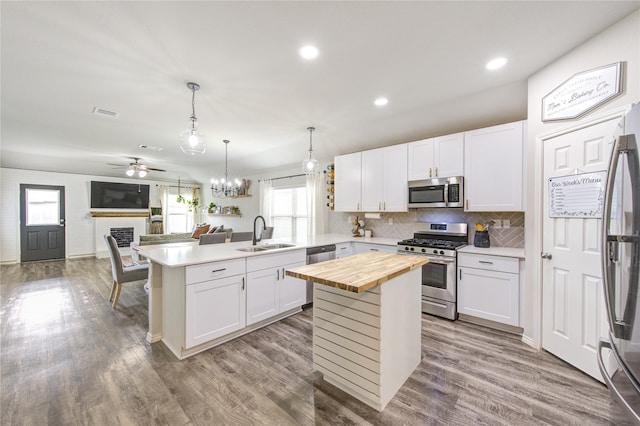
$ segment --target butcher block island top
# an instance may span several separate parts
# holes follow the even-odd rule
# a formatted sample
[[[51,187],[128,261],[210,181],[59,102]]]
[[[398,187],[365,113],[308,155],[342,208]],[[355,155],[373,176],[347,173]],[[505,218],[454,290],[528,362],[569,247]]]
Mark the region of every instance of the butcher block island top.
[[[356,293],[362,293],[428,263],[428,259],[424,257],[376,252],[367,252],[343,258],[295,268],[286,271],[287,275],[324,285]]]

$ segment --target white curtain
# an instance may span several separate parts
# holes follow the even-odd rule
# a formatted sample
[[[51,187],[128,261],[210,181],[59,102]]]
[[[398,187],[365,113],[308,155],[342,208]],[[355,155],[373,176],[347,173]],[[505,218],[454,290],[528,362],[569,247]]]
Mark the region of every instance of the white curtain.
[[[271,179],[262,179],[260,182],[260,213],[264,218],[268,226],[272,226],[272,209],[271,205],[272,197],[272,183]]]
[[[324,180],[324,175],[320,173],[313,175],[307,175],[306,180],[307,208],[308,219],[307,236],[307,241],[310,241],[316,235],[321,234],[326,232],[327,210],[325,207]]]

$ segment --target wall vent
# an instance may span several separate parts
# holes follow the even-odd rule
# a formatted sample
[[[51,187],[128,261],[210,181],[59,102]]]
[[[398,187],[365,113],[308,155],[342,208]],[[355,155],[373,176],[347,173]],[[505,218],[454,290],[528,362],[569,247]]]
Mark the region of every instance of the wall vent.
[[[117,118],[119,115],[119,113],[97,107],[94,107],[93,112],[91,112],[95,115],[98,115],[111,118]]]

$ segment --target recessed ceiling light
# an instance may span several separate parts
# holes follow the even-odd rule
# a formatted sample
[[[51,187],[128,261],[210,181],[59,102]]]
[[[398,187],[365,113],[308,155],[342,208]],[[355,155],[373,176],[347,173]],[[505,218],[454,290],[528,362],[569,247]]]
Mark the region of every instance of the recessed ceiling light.
[[[503,57],[499,57],[491,60],[486,64],[486,69],[489,70],[496,70],[503,67],[508,62],[507,59]]]
[[[119,115],[119,113],[102,108],[98,107],[94,107],[92,114],[104,117],[113,118],[117,118]]]
[[[307,45],[302,47],[299,51],[300,55],[305,59],[314,59],[318,56],[319,52],[317,48],[311,45]]]
[[[388,99],[384,97],[380,97],[375,100],[374,103],[377,106],[384,106],[388,104]]]

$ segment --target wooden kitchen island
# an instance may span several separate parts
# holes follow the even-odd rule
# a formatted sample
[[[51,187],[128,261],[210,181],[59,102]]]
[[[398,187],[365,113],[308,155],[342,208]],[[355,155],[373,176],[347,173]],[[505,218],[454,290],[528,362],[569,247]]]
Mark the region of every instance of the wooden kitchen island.
[[[429,261],[423,257],[374,252],[368,252],[344,258],[290,269],[285,274],[314,282],[313,307],[313,367],[323,374],[324,380],[339,388],[381,412],[421,361],[421,266]]]

